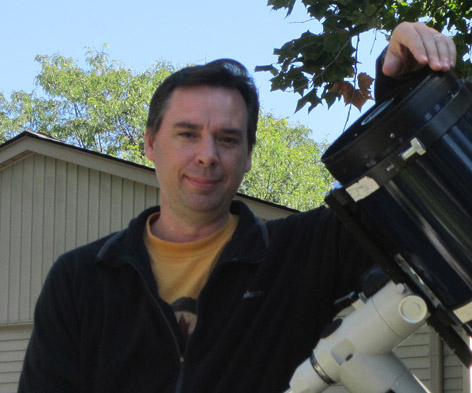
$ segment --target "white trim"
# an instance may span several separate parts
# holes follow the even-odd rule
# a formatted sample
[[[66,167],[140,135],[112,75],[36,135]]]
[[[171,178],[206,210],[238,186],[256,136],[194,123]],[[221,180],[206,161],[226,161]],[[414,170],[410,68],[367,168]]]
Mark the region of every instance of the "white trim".
[[[34,322],[32,321],[25,321],[27,322],[23,322],[5,323],[0,323],[0,330],[4,329],[21,328],[25,328],[30,327],[31,329],[34,325]]]
[[[125,161],[117,160],[110,158],[105,155],[99,155],[62,144],[52,143],[46,140],[44,141],[27,135],[10,143],[2,149],[0,149],[0,169],[10,165],[35,153],[40,154],[92,169],[96,170],[154,187],[159,187],[153,168],[139,167]]]

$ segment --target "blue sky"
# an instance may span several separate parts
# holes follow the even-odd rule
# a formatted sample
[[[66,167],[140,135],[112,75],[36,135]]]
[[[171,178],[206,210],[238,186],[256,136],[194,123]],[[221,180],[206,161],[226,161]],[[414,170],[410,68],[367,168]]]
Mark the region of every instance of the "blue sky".
[[[279,118],[287,117],[292,124],[298,122],[309,127],[315,140],[333,140],[342,132],[348,111],[342,102],[335,104],[328,112],[326,107],[320,107],[308,114],[306,107],[294,115],[298,95],[290,92],[270,92],[270,74],[263,72],[253,73],[254,67],[277,62],[272,50],[281,46],[290,39],[297,38],[307,30],[317,32],[318,27],[314,21],[308,21],[308,15],[299,1],[292,15],[287,18],[284,10],[274,11],[267,4],[266,0],[240,0],[236,1],[216,0],[136,0],[132,2],[120,0],[83,0],[79,2],[60,0],[11,0],[3,3],[0,18],[0,38],[3,60],[0,64],[0,89],[7,97],[14,90],[32,91],[35,87],[34,78],[40,69],[34,59],[37,54],[48,55],[55,53],[80,60],[84,58],[87,47],[99,49],[107,42],[111,58],[120,61],[122,65],[137,71],[143,71],[155,61],[166,60],[180,67],[189,63],[200,63],[223,57],[235,58],[243,63],[252,72],[260,91],[262,107]],[[361,70],[373,75],[373,63],[386,43],[379,35],[373,48],[370,37],[361,40],[362,65]],[[360,115],[354,107],[350,116],[351,122]]]

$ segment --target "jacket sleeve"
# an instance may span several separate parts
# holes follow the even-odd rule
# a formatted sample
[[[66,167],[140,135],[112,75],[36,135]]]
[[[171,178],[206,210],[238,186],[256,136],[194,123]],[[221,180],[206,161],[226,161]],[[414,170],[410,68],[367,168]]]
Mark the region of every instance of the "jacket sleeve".
[[[33,332],[28,346],[20,379],[18,393],[73,393],[79,391],[79,325],[73,298],[72,274],[68,270],[64,260],[59,259],[49,273],[37,302],[35,310]]]
[[[342,223],[333,212],[330,212],[331,217],[327,226],[327,241],[331,241],[331,252],[330,254],[333,258],[333,263],[337,266],[335,290],[336,295],[334,300],[338,300],[352,292],[361,292],[361,278],[375,263],[367,252],[352,234]]]

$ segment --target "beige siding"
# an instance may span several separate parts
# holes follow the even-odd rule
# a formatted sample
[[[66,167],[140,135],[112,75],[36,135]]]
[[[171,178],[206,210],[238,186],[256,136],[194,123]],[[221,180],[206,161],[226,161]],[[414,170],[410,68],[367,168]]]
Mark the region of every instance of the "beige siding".
[[[131,219],[146,207],[158,204],[158,188],[127,180],[99,171],[38,154],[34,154],[0,170],[0,323],[13,323],[32,320],[35,301],[45,278],[53,262],[58,256],[66,251],[125,227]]]
[[[458,358],[454,354],[450,348],[446,345],[445,343],[443,347],[444,353],[444,393],[460,393],[464,392],[464,388],[468,385],[463,379],[467,371]]]
[[[16,392],[22,366],[23,359],[32,329],[32,324],[15,326],[15,325],[0,326],[0,393],[14,393]]]
[[[427,326],[423,326],[414,334],[401,343],[394,351],[394,352],[412,372],[427,388],[431,388],[431,378],[429,364],[429,329]]]

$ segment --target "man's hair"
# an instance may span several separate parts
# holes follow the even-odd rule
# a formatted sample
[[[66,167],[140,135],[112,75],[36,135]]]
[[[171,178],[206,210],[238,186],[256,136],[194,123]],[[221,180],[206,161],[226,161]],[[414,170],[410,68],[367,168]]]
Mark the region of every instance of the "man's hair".
[[[203,65],[192,66],[184,68],[172,74],[163,81],[157,88],[152,98],[150,103],[146,128],[154,135],[158,132],[163,118],[169,104],[170,98],[174,90],[181,87],[207,86],[214,87],[222,87],[230,89],[237,89],[242,96],[245,102],[248,114],[247,135],[249,148],[252,149],[255,143],[257,126],[259,111],[259,101],[258,92],[254,82],[247,70],[243,65],[236,61],[231,59],[219,59]]]

